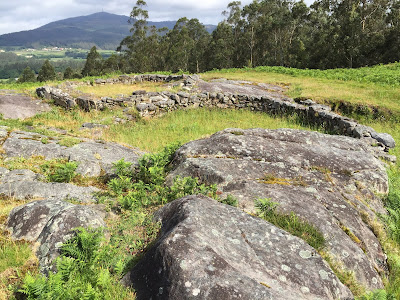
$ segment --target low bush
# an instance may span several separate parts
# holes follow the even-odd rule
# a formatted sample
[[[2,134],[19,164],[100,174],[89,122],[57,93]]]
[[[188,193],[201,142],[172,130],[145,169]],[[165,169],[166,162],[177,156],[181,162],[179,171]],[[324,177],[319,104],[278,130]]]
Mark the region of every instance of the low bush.
[[[228,194],[226,198],[224,199],[219,200],[219,202],[235,207],[239,206],[238,205],[238,199],[233,196],[229,194]]]

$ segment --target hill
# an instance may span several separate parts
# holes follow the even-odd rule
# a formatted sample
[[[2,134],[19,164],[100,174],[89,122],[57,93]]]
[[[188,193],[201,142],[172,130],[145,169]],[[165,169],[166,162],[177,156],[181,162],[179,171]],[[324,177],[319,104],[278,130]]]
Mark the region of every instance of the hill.
[[[117,15],[104,12],[99,12],[92,15],[75,17],[52,22],[36,29],[0,35],[0,47],[15,47],[38,48],[43,46],[64,47],[79,48],[90,49],[94,44],[102,49],[115,49],[123,38],[129,35],[131,26],[128,22],[129,16]],[[177,21],[165,21],[161,22],[149,22],[149,26],[154,25],[158,28],[165,27],[172,29]],[[211,31],[215,29],[215,25],[206,25],[207,30]]]

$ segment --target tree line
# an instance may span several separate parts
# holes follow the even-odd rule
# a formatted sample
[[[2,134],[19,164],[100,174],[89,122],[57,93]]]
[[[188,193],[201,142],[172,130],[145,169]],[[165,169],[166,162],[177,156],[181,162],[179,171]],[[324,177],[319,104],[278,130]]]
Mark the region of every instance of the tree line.
[[[214,69],[249,66],[253,67],[262,65],[325,69],[330,68],[351,68],[392,62],[400,60],[400,0],[316,0],[311,6],[307,6],[304,1],[284,0],[256,0],[242,8],[240,0],[231,2],[223,13],[225,19],[219,23],[215,31],[210,35],[198,19],[180,18],[172,30],[160,29],[147,25],[148,13],[145,0],[138,0],[131,13],[132,27],[131,34],[122,41],[119,48],[124,54],[120,57],[129,72],[143,72],[160,70],[199,72]]]

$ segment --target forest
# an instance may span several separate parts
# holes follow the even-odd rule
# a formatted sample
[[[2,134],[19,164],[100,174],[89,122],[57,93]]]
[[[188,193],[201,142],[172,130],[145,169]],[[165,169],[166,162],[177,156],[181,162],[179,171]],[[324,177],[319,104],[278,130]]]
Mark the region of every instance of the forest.
[[[219,23],[213,33],[209,34],[198,19],[180,18],[172,30],[158,29],[147,26],[148,13],[145,0],[138,0],[130,15],[132,22],[132,35],[125,38],[119,48],[123,53],[121,58],[129,71],[138,72],[169,70],[175,72],[179,70],[198,72],[214,69],[265,66],[278,66],[319,69],[344,68],[354,68],[392,62],[400,60],[400,0],[318,0],[308,7],[303,1],[279,0],[256,0],[242,8],[240,0],[231,2],[223,13],[225,19]]]

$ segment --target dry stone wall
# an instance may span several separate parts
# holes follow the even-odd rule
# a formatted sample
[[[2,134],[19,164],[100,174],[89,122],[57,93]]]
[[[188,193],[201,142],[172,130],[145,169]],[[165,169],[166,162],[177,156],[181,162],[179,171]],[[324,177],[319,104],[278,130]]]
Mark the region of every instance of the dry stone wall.
[[[180,109],[202,107],[228,109],[246,109],[280,115],[297,115],[311,125],[322,126],[333,133],[359,138],[371,138],[387,148],[395,148],[395,140],[387,133],[378,133],[370,127],[358,123],[354,120],[340,115],[332,111],[329,106],[318,104],[310,100],[295,102],[292,98],[274,96],[267,93],[263,96],[257,95],[239,94],[224,92],[191,91],[190,87],[194,86],[199,80],[198,75],[142,75],[130,76],[125,75],[112,79],[97,79],[92,83],[98,85],[121,83],[130,84],[143,81],[160,82],[168,82],[182,80],[181,85],[189,91],[185,92],[153,92],[137,91],[128,97],[115,98],[105,97],[96,100],[86,96],[74,97],[60,89],[47,86],[37,88],[37,95],[43,98],[53,99],[55,104],[68,109],[77,106],[87,111],[94,110],[100,110],[117,106],[134,107],[142,117],[154,116]]]

